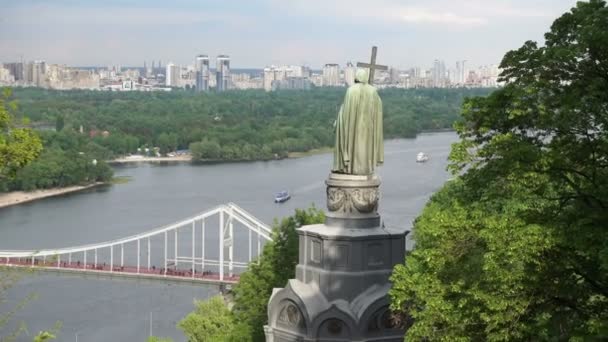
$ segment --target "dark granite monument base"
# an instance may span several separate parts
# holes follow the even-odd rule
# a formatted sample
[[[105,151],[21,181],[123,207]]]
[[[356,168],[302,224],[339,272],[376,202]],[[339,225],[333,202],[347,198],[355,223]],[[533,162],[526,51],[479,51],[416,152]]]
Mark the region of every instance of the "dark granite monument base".
[[[284,288],[274,290],[268,305],[269,324],[265,328],[267,342],[298,341],[402,341],[404,333],[400,323],[395,320],[389,309],[388,291],[390,287],[389,279],[393,266],[404,261],[406,230],[402,229],[391,229],[384,227],[377,212],[379,179],[375,177],[342,175],[331,174],[328,183],[328,212],[325,224],[304,226],[299,229],[299,263],[296,267],[296,279],[291,279]]]

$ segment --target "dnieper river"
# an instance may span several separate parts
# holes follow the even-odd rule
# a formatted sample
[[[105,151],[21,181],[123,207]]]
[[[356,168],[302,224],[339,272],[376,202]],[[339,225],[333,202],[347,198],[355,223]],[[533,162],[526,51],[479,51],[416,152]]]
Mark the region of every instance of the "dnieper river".
[[[176,164],[136,164],[116,167],[115,176],[128,176],[131,180],[127,183],[103,187],[0,209],[0,249],[40,249],[64,247],[101,242],[140,233],[200,213],[223,203],[234,202],[267,224],[271,224],[273,219],[291,215],[295,208],[305,208],[314,203],[316,207],[325,209],[325,181],[332,162],[332,154],[322,154],[303,158],[263,162],[251,162],[204,165]],[[184,335],[176,328],[176,323],[194,308],[193,299],[204,299],[219,292],[215,286],[168,283],[155,280],[108,279],[94,276],[39,274],[23,278],[9,293],[9,302],[2,305],[0,309],[5,310],[30,293],[36,293],[38,298],[19,311],[12,321],[26,321],[30,335],[20,340],[31,341],[33,333],[52,327],[57,320],[63,323],[58,341],[145,341],[150,332],[157,336],[170,337],[177,341],[185,341]],[[385,165],[378,170],[382,181],[381,188],[380,213],[386,225],[411,227],[413,219],[419,215],[427,201],[450,177],[446,169],[450,145],[458,139],[455,133],[420,134],[416,139],[391,140],[385,142]],[[273,204],[274,194],[282,190],[289,190],[293,198],[284,204]],[[416,153],[423,151],[431,157],[427,163],[415,163]]]

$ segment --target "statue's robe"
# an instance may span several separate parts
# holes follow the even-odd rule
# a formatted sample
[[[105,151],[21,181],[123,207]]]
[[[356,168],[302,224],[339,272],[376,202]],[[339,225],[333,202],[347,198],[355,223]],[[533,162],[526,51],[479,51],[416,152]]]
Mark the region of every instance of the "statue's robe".
[[[333,172],[360,175],[372,175],[376,167],[384,162],[383,129],[382,102],[374,86],[368,85],[368,73],[366,69],[359,69],[355,77],[358,82],[348,88],[336,121],[336,142],[334,150],[334,161]]]

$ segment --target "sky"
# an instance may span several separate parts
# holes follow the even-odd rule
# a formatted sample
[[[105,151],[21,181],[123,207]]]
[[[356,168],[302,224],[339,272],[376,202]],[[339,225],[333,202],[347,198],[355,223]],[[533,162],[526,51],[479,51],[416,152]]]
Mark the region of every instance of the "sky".
[[[371,45],[378,46],[377,63],[399,68],[415,66],[430,67],[435,59],[444,60],[449,68],[458,60],[466,60],[473,66],[499,63],[506,52],[519,47],[527,40],[543,42],[543,36],[555,19],[575,6],[576,0],[218,0],[79,0],[0,0],[0,62],[36,60],[73,66],[142,66],[145,60],[150,65],[152,60],[186,65],[193,64],[196,54],[208,54],[213,62],[218,54],[230,54],[232,68],[259,68],[269,65],[306,65],[316,69],[327,63],[365,62],[369,60]]]

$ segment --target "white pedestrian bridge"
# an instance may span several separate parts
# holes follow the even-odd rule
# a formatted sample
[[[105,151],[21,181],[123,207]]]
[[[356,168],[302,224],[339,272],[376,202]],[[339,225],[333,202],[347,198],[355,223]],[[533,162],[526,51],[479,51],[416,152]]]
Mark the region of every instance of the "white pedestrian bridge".
[[[232,284],[238,282],[240,273],[262,252],[263,243],[272,239],[272,231],[268,226],[234,203],[228,203],[175,223],[135,235],[100,243],[66,248],[34,250],[0,250],[0,265],[33,268],[50,271],[93,274],[121,277],[141,278],[221,284]],[[239,245],[237,254],[235,258],[235,245]]]

